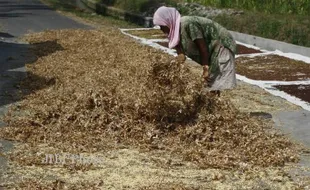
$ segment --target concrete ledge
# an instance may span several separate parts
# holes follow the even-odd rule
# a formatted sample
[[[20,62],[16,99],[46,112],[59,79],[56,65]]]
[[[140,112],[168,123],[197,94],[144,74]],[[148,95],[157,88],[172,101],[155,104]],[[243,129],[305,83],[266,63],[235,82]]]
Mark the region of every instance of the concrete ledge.
[[[105,15],[109,15],[130,22],[146,27],[152,27],[153,25],[153,18],[151,17],[144,17],[140,15],[132,13],[127,12],[123,10],[112,7],[107,6],[107,5],[90,0],[81,0],[86,6],[94,11],[99,14]]]
[[[265,38],[255,36],[241,33],[232,31],[230,31],[230,32],[237,41],[259,47],[270,51],[279,50],[285,53],[294,53],[309,57],[310,57],[310,48],[301,46],[299,46],[283,42]]]
[[[234,38],[238,41],[248,44],[256,46],[260,48],[265,49],[270,51],[279,50],[285,53],[294,53],[309,57],[310,57],[310,48],[291,44],[279,41],[269,39],[255,36],[241,33],[232,31],[230,31]],[[145,27],[153,27],[153,21],[152,17],[144,17],[140,15],[126,12],[126,11],[112,7],[106,5],[101,3],[97,3],[92,0],[81,0],[85,5],[97,13],[105,15],[110,15],[127,21],[132,22]]]

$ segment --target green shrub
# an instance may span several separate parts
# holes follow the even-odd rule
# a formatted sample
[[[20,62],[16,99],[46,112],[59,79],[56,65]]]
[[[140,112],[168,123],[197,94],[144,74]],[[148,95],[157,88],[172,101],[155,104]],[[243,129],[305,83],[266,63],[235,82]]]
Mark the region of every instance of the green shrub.
[[[310,0],[186,0],[184,1],[191,2],[195,2],[200,3],[204,5],[210,6],[214,6],[222,8],[236,8],[254,11],[269,13],[290,14],[310,15]]]
[[[232,16],[224,15],[218,16],[213,19],[222,25],[230,30],[248,34],[254,35],[286,42],[298,45],[310,47],[310,21],[308,16],[302,16],[286,15],[288,16],[280,15],[274,15],[268,14],[247,12],[242,15],[236,15]]]
[[[170,6],[176,6],[176,2],[199,2],[205,5],[211,5],[219,7],[226,7],[237,9],[254,10],[256,11],[245,11],[245,14],[241,15],[221,15],[213,19],[230,30],[277,40],[286,42],[298,45],[310,47],[310,19],[308,14],[310,13],[310,0],[194,0],[196,1],[190,0],[100,0],[106,4],[117,7],[124,10],[137,13],[149,12],[151,8],[158,7],[163,3]],[[182,15],[186,15],[186,9],[180,11]]]
[[[162,4],[166,4],[172,6],[173,6],[177,3],[176,2],[175,0],[101,0],[101,2],[102,2],[109,5],[114,6],[119,8],[130,12],[139,13],[149,11],[150,8],[158,7]]]

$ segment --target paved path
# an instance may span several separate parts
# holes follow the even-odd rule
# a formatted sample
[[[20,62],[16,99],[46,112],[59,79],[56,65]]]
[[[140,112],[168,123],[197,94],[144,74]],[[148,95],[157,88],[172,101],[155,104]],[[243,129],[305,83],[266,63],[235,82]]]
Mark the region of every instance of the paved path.
[[[273,119],[275,122],[277,127],[289,135],[294,139],[300,143],[304,144],[306,147],[310,148],[310,112],[305,110],[298,110],[294,111],[284,111],[278,112],[273,115],[274,119]]]
[[[273,120],[275,123],[277,128],[278,128],[297,142],[302,144],[308,149],[310,149],[310,112],[306,110],[297,110],[293,111],[280,111],[274,114],[273,115]],[[299,165],[303,167],[307,167],[310,168],[310,154],[308,150],[307,152],[302,154],[300,158],[301,158]],[[296,170],[297,171],[292,171],[292,174],[296,173],[299,175],[306,176],[310,176],[310,171]]]
[[[0,0],[0,117],[7,111],[7,107],[13,103],[17,102],[19,99],[19,82],[26,76],[25,63],[30,63],[35,61],[35,58],[29,50],[30,45],[18,41],[18,38],[30,32],[37,32],[49,29],[80,28],[91,28],[82,24],[72,20],[59,14],[47,6],[36,0]],[[12,143],[0,139],[0,149],[2,144],[4,150],[8,150],[12,147]],[[5,170],[6,164],[6,160],[0,156],[0,175]],[[0,128],[5,125],[0,119]],[[1,176],[0,181],[1,183]]]

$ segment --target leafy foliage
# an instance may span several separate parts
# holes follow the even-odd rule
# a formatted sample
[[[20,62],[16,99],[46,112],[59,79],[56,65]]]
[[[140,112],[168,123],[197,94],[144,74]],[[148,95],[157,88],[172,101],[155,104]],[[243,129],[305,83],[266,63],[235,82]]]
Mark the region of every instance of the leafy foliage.
[[[195,2],[210,6],[214,6],[224,8],[236,8],[254,11],[269,13],[291,14],[308,15],[310,14],[310,0],[185,0],[188,2]]]

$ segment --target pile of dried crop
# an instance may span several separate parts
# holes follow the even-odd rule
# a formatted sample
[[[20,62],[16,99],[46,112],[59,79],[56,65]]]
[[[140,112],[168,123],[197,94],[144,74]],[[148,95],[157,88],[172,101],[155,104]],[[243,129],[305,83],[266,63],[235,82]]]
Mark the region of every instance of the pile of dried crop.
[[[76,184],[74,185],[65,183],[65,182],[57,180],[47,183],[43,184],[41,181],[27,180],[23,180],[23,182],[18,184],[13,184],[6,187],[9,189],[15,189],[32,190],[36,189],[37,190],[50,190],[73,189],[81,189],[98,190],[102,187],[103,183],[104,182],[100,182],[96,184],[84,183]]]
[[[272,131],[269,124],[239,112],[227,101],[217,98],[213,98],[203,91],[200,77],[192,72],[187,65],[157,50],[139,44],[128,37],[124,37],[119,31],[107,30],[69,30],[47,31],[28,36],[27,40],[32,44],[38,58],[36,62],[28,65],[29,74],[22,86],[32,93],[24,97],[19,105],[10,111],[6,118],[9,127],[1,129],[1,137],[28,143],[34,147],[43,143],[66,152],[94,152],[123,144],[150,149],[163,149],[182,156],[186,160],[194,161],[203,167],[228,168],[248,166],[258,166],[283,165],[286,161],[297,161],[297,150],[294,144],[283,136]],[[27,164],[38,164],[35,158],[32,163],[28,160]]]

